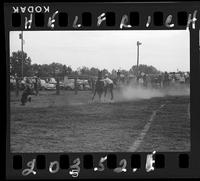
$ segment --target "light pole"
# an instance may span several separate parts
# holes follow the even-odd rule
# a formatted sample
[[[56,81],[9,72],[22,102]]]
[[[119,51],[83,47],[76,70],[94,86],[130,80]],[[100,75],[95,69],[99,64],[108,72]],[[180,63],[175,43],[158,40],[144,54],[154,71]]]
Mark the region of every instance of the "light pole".
[[[22,58],[21,56],[22,60],[21,69],[21,74],[23,80],[23,57],[24,59],[23,54],[23,40],[24,42],[23,37],[23,30],[19,35],[19,39],[21,39],[21,46]]]
[[[137,42],[137,74],[136,72],[138,78],[138,74],[139,60],[139,47],[142,43],[138,41]]]
[[[139,65],[139,47],[142,43],[138,41],[137,42],[137,69]]]

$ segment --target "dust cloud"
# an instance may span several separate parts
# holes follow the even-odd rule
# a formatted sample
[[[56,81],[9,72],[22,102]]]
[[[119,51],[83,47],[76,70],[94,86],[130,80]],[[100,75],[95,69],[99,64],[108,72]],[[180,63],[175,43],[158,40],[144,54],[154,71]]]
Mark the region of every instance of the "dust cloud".
[[[129,86],[125,86],[121,87],[118,91],[114,92],[114,100],[117,101],[129,101],[141,99],[148,99],[156,97],[173,96],[189,96],[190,94],[190,88],[185,86],[180,86],[164,88],[154,89],[156,88],[146,88],[138,86],[134,86],[130,85]]]

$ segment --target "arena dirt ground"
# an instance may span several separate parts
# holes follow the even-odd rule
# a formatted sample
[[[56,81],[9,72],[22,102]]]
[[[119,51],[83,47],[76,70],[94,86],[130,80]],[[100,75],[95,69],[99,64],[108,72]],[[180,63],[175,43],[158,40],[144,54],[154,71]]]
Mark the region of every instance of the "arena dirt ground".
[[[158,151],[170,152],[171,151],[190,151],[190,129],[189,106],[189,96],[185,95],[178,95],[158,97],[154,97],[146,99],[137,99],[130,101],[117,101],[113,103],[99,103],[95,101],[94,103],[89,103],[92,95],[90,91],[81,91],[76,95],[71,91],[61,91],[60,95],[56,95],[54,91],[42,91],[39,96],[32,96],[32,102],[24,106],[20,106],[20,97],[16,97],[13,91],[11,92],[10,105],[10,144],[11,152],[99,152],[123,152],[130,151],[130,149],[139,138],[141,138],[135,151],[141,152]],[[147,130],[143,130],[150,120],[155,110],[157,110]],[[164,106],[159,109],[162,104]],[[141,137],[141,132],[143,136]]]

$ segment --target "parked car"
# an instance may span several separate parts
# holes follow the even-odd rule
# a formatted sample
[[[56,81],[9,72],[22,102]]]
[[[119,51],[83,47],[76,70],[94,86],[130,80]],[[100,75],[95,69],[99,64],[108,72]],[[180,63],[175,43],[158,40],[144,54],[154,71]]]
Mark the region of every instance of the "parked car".
[[[91,90],[91,88],[89,84],[88,80],[84,80],[83,83],[83,89],[86,90]]]
[[[39,83],[40,81],[40,90],[45,90],[46,82],[45,80],[41,79],[40,79]]]
[[[64,86],[65,90],[74,90],[74,79],[68,79],[68,80],[64,82]]]
[[[78,84],[78,90],[84,90],[83,84]]]
[[[60,89],[64,89],[65,88],[64,83],[65,82],[60,81],[59,83]]]
[[[68,82],[70,83],[65,84],[65,90],[74,90],[75,87],[73,82]]]
[[[48,83],[45,84],[45,89],[48,90],[56,90],[56,84]]]
[[[56,84],[57,83],[55,79],[56,78],[50,78],[49,83],[54,84]]]

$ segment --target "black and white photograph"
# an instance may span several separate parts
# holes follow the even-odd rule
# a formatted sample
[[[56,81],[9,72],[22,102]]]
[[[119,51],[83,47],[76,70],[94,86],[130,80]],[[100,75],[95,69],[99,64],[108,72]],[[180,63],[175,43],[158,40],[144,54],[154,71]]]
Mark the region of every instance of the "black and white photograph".
[[[81,31],[9,31],[9,60],[10,70],[9,74],[10,106],[10,152],[15,153],[47,153],[80,152],[184,152],[191,151],[190,106],[190,35],[188,30],[141,30]]]

